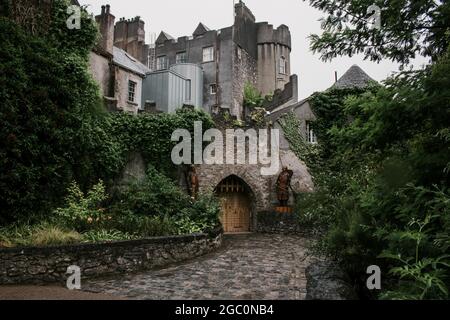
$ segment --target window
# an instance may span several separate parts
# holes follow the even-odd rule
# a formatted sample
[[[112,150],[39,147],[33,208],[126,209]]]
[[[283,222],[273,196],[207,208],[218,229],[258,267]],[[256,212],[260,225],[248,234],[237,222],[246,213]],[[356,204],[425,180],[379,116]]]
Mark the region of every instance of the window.
[[[186,101],[190,101],[191,99],[191,80],[187,80],[186,83]]]
[[[159,58],[158,56],[156,63],[157,61],[157,70],[163,70],[168,68],[168,61],[167,56],[160,56]]]
[[[135,98],[136,90],[137,83],[133,81],[130,80],[129,82],[128,91],[128,101],[133,102],[135,102]]]
[[[214,47],[210,46],[212,47],[209,47],[203,48],[203,62],[209,62],[214,61]]]
[[[279,64],[279,73],[282,74],[286,74],[287,72],[287,65],[285,57],[282,56],[280,59]]]
[[[187,63],[187,53],[185,52],[181,52],[176,54],[176,62],[177,64],[182,63]]]
[[[217,85],[215,84],[211,84],[210,87],[210,94],[213,95],[217,94]]]
[[[306,125],[307,139],[309,143],[316,144],[317,142],[317,138],[313,130],[312,126],[310,122],[306,122]]]

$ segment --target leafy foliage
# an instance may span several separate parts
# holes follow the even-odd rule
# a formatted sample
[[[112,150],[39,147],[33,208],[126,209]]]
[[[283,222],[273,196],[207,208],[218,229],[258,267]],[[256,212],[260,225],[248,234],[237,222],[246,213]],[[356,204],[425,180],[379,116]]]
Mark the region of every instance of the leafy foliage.
[[[442,255],[430,258],[421,256],[420,251],[422,246],[431,245],[427,242],[434,236],[427,228],[433,219],[439,217],[428,214],[422,222],[413,218],[408,224],[406,230],[396,232],[390,235],[389,238],[394,238],[401,242],[407,242],[403,247],[408,247],[409,242],[413,242],[415,246],[414,256],[410,257],[404,257],[401,253],[385,250],[379,257],[393,260],[398,262],[400,266],[394,267],[390,270],[390,274],[401,278],[398,289],[389,291],[383,294],[381,298],[390,299],[409,299],[420,300],[439,297],[444,299],[448,298],[448,289],[444,281],[447,276],[448,268],[450,268],[450,255]]]
[[[98,87],[88,71],[89,54],[98,39],[97,26],[86,11],[82,9],[81,28],[71,30],[65,25],[69,16],[67,12],[68,0],[54,0],[48,8],[49,17],[44,21],[38,16],[29,18],[43,24],[45,28],[36,28],[37,32],[25,32],[26,19],[17,16],[22,10],[13,10],[24,3],[10,3],[0,19],[0,40],[2,47],[0,54],[0,98],[4,102],[0,111],[0,205],[2,209],[0,216],[0,225],[33,218],[34,222],[42,220],[56,207],[61,204],[66,189],[72,181],[77,181],[81,190],[86,191],[100,179],[110,185],[124,166],[129,152],[138,151],[144,155],[145,159],[167,175],[174,170],[170,160],[171,150],[174,144],[170,139],[172,132],[175,128],[186,128],[192,131],[194,121],[202,121],[205,130],[212,126],[212,120],[206,113],[195,110],[182,110],[173,115],[147,115],[139,117],[124,114],[110,115],[103,110]],[[42,10],[34,7],[26,12],[39,15]],[[41,6],[38,2],[28,5]]]
[[[147,177],[141,181],[135,181],[118,189],[114,196],[113,210],[116,212],[122,212],[129,211],[136,215],[147,216],[173,216],[179,213],[185,208],[190,206],[191,202],[190,197],[175,185],[173,181],[157,171],[154,167],[150,167],[147,173]]]
[[[194,201],[168,178],[160,173],[155,168],[149,167],[146,179],[141,181],[137,181],[119,189],[115,194],[112,206],[112,210],[115,214],[121,216],[125,211],[129,213],[127,219],[136,219],[134,217],[147,217],[158,218],[154,220],[142,219],[144,224],[150,224],[157,221],[162,222],[162,225],[170,225],[170,221],[175,221],[175,229],[184,232],[199,232],[216,227],[219,223],[218,217],[220,209],[218,200],[212,195],[200,195],[198,199]]]
[[[168,175],[173,172],[174,166],[171,160],[171,151],[177,143],[170,140],[174,129],[188,129],[193,137],[194,122],[198,121],[202,122],[202,129],[206,130],[213,127],[214,123],[210,115],[199,109],[190,109],[186,108],[177,110],[175,114],[145,114],[137,117],[131,114],[112,114],[105,128],[106,134],[115,143],[119,145],[119,157],[123,163],[127,155],[131,152],[137,152],[141,153],[146,161],[160,171]],[[108,157],[112,162],[116,159]],[[115,157],[114,152],[110,156]]]
[[[55,210],[55,217],[67,227],[68,227],[78,231],[83,231],[91,229],[98,229],[108,218],[105,214],[106,209],[101,207],[101,205],[107,198],[107,197],[104,185],[102,181],[101,181],[96,185],[85,195],[76,183],[71,184],[68,189],[68,195],[66,198],[66,207]]]
[[[254,108],[261,107],[264,101],[264,98],[258,90],[249,82],[247,82],[244,87],[244,107]]]
[[[314,194],[299,195],[297,199],[302,221],[327,230],[318,248],[323,252],[339,260],[365,296],[374,294],[365,289],[365,269],[373,263],[382,267],[385,283],[381,298],[436,299],[446,298],[449,285],[450,270],[448,266],[449,240],[448,220],[450,215],[449,200],[449,151],[448,126],[450,122],[449,89],[450,60],[448,52],[437,62],[424,70],[404,72],[387,80],[384,86],[368,88],[364,91],[332,90],[314,95],[310,101],[318,121],[313,125],[319,141],[319,147],[307,145],[300,135],[294,115],[287,115],[283,121],[285,132],[292,149],[308,166],[313,174],[316,190]]]
[[[66,20],[65,1],[54,1],[50,27],[53,31],[40,36],[34,36],[26,33],[9,19],[0,16],[0,40],[2,44],[0,55],[0,97],[3,102],[0,112],[0,188],[2,213],[0,223],[10,222],[27,216],[32,212],[38,214],[49,210],[54,203],[61,199],[66,186],[71,181],[87,175],[95,169],[89,161],[85,161],[93,150],[102,150],[101,145],[94,144],[82,134],[93,129],[90,120],[101,116],[98,89],[87,70],[88,53],[94,44],[97,32],[91,19],[84,12],[82,22],[85,27],[80,33],[67,34]],[[64,24],[59,34],[55,32]],[[110,172],[112,168],[101,168]]]
[[[399,1],[347,0],[330,1],[326,0],[309,0],[310,5],[326,13],[326,17],[322,19],[322,28],[324,32],[320,35],[311,35],[311,49],[315,52],[319,52],[324,60],[329,60],[342,55],[352,56],[358,54],[363,54],[365,58],[374,61],[381,61],[384,57],[407,65],[418,54],[429,57],[435,61],[439,57],[444,54],[449,44],[450,12],[450,5],[447,1],[417,0],[412,2],[404,0]],[[369,21],[373,13],[367,10],[375,3],[381,10],[381,29],[374,28],[372,21]]]

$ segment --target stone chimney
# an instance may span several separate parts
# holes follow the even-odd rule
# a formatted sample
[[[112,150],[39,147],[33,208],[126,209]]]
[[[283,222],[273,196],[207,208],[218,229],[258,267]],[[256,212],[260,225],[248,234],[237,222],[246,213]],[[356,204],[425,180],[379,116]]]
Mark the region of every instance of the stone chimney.
[[[239,2],[235,4],[235,19],[249,20],[250,21],[254,23],[256,21],[255,17],[252,12],[245,4],[242,0],[239,1]]]
[[[138,60],[145,65],[149,64],[148,63],[148,54],[149,49],[145,42],[145,24],[143,20],[139,16],[127,20],[123,18],[118,21],[115,27],[114,34],[114,46],[115,46],[124,50],[130,55]]]
[[[101,14],[95,17],[97,23],[98,23],[101,36],[99,43],[99,45],[104,51],[108,53],[113,54],[114,34],[115,17],[110,13],[110,5],[103,5],[101,10]]]

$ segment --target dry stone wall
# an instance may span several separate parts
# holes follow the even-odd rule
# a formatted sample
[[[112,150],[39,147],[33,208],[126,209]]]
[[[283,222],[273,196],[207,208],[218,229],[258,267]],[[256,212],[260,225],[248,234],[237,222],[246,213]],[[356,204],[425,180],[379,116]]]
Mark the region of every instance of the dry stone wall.
[[[140,240],[93,244],[87,244],[52,247],[36,247],[0,249],[0,285],[9,284],[20,284],[65,283],[68,276],[66,272],[69,266],[75,265],[81,267],[81,278],[87,278],[135,272],[160,267],[183,261],[206,254],[220,247],[222,240],[222,228],[215,230],[208,234],[196,234],[190,235],[152,238]]]

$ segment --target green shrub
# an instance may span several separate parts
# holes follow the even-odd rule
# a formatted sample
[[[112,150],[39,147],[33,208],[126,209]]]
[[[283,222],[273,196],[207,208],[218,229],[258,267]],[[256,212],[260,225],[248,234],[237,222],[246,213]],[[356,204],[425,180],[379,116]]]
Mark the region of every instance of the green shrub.
[[[192,202],[190,206],[183,209],[177,217],[180,222],[179,226],[183,226],[190,225],[194,229],[199,229],[200,231],[204,231],[208,229],[211,229],[219,225],[220,203],[216,197],[212,194],[200,194],[196,200]],[[183,230],[189,230],[189,226],[188,228],[183,227]],[[193,232],[199,232],[198,230]]]
[[[88,242],[98,242],[117,241],[132,240],[137,238],[132,235],[118,230],[108,230],[103,229],[99,230],[91,230],[84,233],[83,233],[82,237],[83,241]]]
[[[174,235],[178,233],[176,226],[174,223],[174,218],[167,216],[149,216],[137,215],[128,210],[113,217],[112,227],[123,232],[142,238]]]
[[[160,173],[154,167],[149,167],[146,178],[140,181],[134,181],[125,186],[119,187],[114,196],[113,211],[119,215],[123,212],[131,212],[136,215],[145,216],[157,216],[161,217],[168,216],[173,216],[177,214],[187,207],[191,206],[191,199],[180,188],[176,186],[172,180]]]
[[[211,225],[203,221],[197,221],[188,216],[180,216],[175,222],[178,234],[187,234],[200,233],[210,229]]]
[[[16,224],[6,227],[0,228],[0,247],[11,247],[29,245],[29,240],[33,230],[31,226],[27,225],[21,225]]]
[[[244,87],[244,104],[245,106],[254,107],[258,107],[262,105],[263,99],[260,92],[249,82],[247,82]]]
[[[101,181],[85,194],[80,189],[77,183],[73,182],[67,190],[68,194],[66,198],[66,206],[55,210],[55,215],[58,223],[78,231],[82,231],[92,229],[97,229],[113,218],[105,214],[106,209],[101,207],[102,203],[107,199],[107,196],[103,182]]]
[[[113,198],[112,209],[113,213],[113,220],[119,223],[118,229],[130,232],[135,232],[146,236],[175,234],[180,232],[184,233],[204,231],[213,228],[219,224],[219,216],[220,208],[219,201],[212,195],[199,195],[198,199],[194,201],[171,180],[160,173],[155,168],[149,167],[145,180],[131,182],[129,185],[119,188]]]

